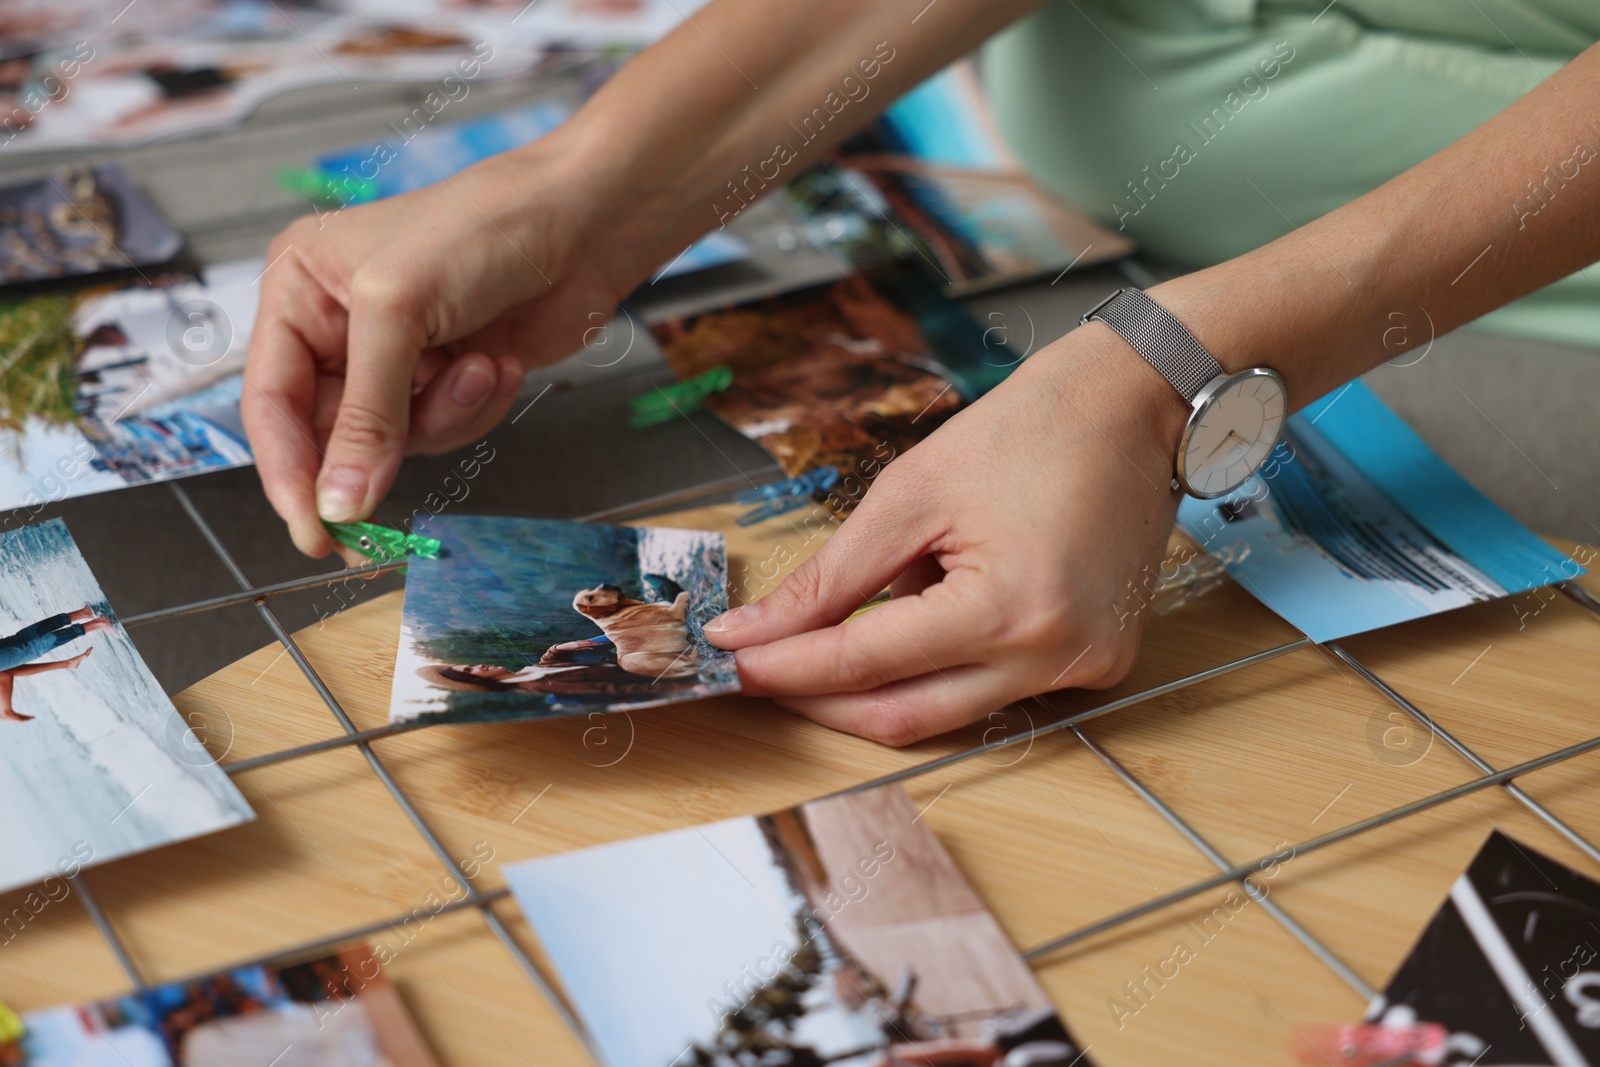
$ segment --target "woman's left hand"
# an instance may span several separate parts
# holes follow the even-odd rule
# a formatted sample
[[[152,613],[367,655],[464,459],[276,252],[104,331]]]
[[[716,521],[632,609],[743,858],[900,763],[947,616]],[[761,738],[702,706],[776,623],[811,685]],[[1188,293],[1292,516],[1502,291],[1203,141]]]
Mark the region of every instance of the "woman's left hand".
[[[882,470],[857,510],[825,544],[769,595],[707,624],[708,639],[734,651],[744,692],[771,697],[827,726],[901,746],[958,727],[1016,700],[1061,687],[1109,687],[1129,672],[1138,651],[1141,583],[1157,572],[1176,513],[1171,457],[1187,411],[1170,386],[1107,327],[1096,323],[1073,332],[1030,358],[1008,380]],[[891,601],[850,621],[843,621],[885,585],[893,590]]]

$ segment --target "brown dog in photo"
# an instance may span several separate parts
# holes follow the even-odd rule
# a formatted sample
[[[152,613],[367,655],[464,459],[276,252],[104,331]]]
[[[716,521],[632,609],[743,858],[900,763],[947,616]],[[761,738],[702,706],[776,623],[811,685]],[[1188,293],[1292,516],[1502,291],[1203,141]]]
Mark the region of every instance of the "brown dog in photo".
[[[597,624],[616,647],[618,665],[627,672],[657,678],[681,678],[697,675],[701,660],[689,640],[687,624],[689,593],[681,591],[671,603],[649,603],[624,597],[619,586],[608,584],[578,592],[573,602],[574,609]]]

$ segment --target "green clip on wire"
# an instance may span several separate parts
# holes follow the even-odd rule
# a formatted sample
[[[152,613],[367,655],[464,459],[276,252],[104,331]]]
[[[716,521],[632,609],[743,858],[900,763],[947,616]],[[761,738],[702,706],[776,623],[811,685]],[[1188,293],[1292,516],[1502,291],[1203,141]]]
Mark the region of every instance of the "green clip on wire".
[[[25,1035],[25,1026],[17,1015],[1,1001],[0,1004],[0,1047],[19,1041]]]
[[[325,528],[338,543],[360,552],[379,563],[387,563],[410,555],[430,559],[437,558],[441,547],[439,540],[417,535],[407,534],[401,531],[375,524],[363,522],[338,524],[324,522]]]
[[[378,198],[377,181],[351,175],[331,176],[319,170],[283,167],[277,171],[278,183],[288,192],[303,199],[348,204],[366,203]]]
[[[733,382],[733,371],[727,365],[719,365],[695,377],[684,381],[656,387],[654,391],[634,397],[631,402],[630,427],[639,429],[670,421],[674,416],[696,411],[705,397],[726,390]]]

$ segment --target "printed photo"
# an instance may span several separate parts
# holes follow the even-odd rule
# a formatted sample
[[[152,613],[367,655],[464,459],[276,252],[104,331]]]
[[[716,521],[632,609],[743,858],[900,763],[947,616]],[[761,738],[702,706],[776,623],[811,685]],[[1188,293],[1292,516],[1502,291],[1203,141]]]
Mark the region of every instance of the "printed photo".
[[[542,100],[466,122],[452,123],[443,122],[415,129],[404,124],[390,129],[388,138],[324,155],[317,160],[318,169],[336,183],[350,180],[374,182],[378,198],[406,193],[439,182],[486,158],[533,142],[561,125],[572,113],[574,107],[564,100]]]
[[[534,43],[598,49],[643,48],[668,33],[703,7],[707,0],[542,0],[532,7],[517,0],[442,0],[444,7],[469,11],[496,12],[503,16],[494,24],[500,33]],[[360,0],[356,6],[373,9],[393,0]]]
[[[371,949],[361,946],[312,960],[285,965],[248,967],[91,1004],[38,1011],[23,1017],[25,1033],[19,1041],[0,1045],[0,1063],[8,1067],[415,1067],[437,1067],[437,1062],[394,986],[388,981]]]
[[[415,531],[442,541],[439,559],[415,559],[408,565],[402,628],[391,706],[393,722],[427,716],[453,722],[529,719],[651,707],[738,691],[733,655],[713,648],[704,637],[703,624],[727,608],[727,562],[722,536],[700,531],[603,525],[505,517],[440,515],[418,521]]]
[[[12,284],[151,266],[173,259],[182,245],[181,235],[162,217],[119,167],[77,167],[62,167],[49,177],[0,188],[0,284]]]
[[[190,731],[117,621],[64,523],[56,520],[0,534],[0,810],[5,811],[6,839],[0,854],[0,892],[74,874],[81,868],[250,821],[254,813]]]
[[[763,817],[745,817],[508,865],[507,880],[609,1067],[926,1067],[1091,1067],[1026,965],[899,785],[818,801]]]
[[[874,150],[906,155],[937,165],[999,172],[1020,170],[994,115],[975,62],[970,58],[959,60],[904,94],[889,107],[869,132]]]
[[[552,53],[644,48],[702,7],[704,0],[544,0],[537,5],[489,0],[418,0],[398,5],[391,0],[167,0],[157,5],[118,0],[6,0],[0,11],[0,138],[13,151],[57,151],[109,145],[129,145],[229,128],[274,96],[319,85],[409,81],[428,88],[417,111],[429,121],[451,103],[465,98],[472,83],[531,74]]]
[[[1059,273],[1071,266],[1079,268],[1123,257],[1135,250],[1133,242],[1055,199],[1024,174],[933,166],[910,157],[885,155],[856,157],[849,161],[876,184],[894,217],[905,222],[951,295],[963,295]]]
[[[926,271],[940,282],[946,295],[961,296],[1122,257],[1133,251],[1134,243],[1057,200],[1020,172],[968,169],[933,165],[907,155],[847,155],[838,162],[811,169],[787,187],[788,199],[802,220],[801,231],[812,245],[834,249],[860,269],[900,260]]]
[[[104,3],[94,0],[52,4],[35,0],[8,0],[0,25],[19,71],[9,92],[0,87],[0,138],[11,151],[56,151],[108,145],[127,145],[229,128],[275,95],[319,85],[393,81],[441,84],[448,74],[455,79],[441,90],[459,98],[466,81],[520,74],[531,68],[543,51],[496,32],[510,17],[487,20],[430,9],[350,14],[351,3],[261,3],[248,0],[177,0],[159,5]]]
[[[1017,360],[1001,346],[984,348],[982,330],[959,306],[930,291],[927,283],[899,272],[889,284],[858,274],[828,284],[725,309],[659,323],[651,328],[675,374],[686,380],[722,364],[734,370],[732,386],[705,399],[704,406],[773,455],[789,477],[832,466],[847,474],[881,463],[915,445],[965,405],[964,390],[950,368],[952,347],[967,365],[998,381]],[[917,307],[919,292],[940,303]],[[936,340],[954,339],[954,346],[941,346]],[[961,332],[952,332],[948,311]]]
[[[436,124],[431,126],[394,125],[387,138],[321,156],[316,168],[340,190],[371,182],[378,198],[401,194],[439,182],[489,157],[529,144],[555,129],[571,115],[575,105],[562,99],[545,99],[465,122]],[[714,229],[664,266],[652,280],[680,276],[748,259],[752,251],[739,237]],[[615,68],[614,59],[599,56],[562,75],[585,95]]]
[[[1568,580],[1584,572],[1582,567],[1544,542],[1468,484],[1358,380],[1289,418],[1284,439],[1262,470],[1238,490],[1221,500],[1185,499],[1179,510],[1179,524],[1209,553],[1227,552],[1227,572],[1255,597],[1313,640],[1323,642]]]
[[[0,351],[8,354],[9,364],[0,385],[0,511],[13,511],[7,520],[13,527],[60,499],[253,463],[238,412],[242,368],[255,315],[261,261],[249,260],[208,268],[204,280],[188,274],[166,275],[147,283],[38,294],[0,302]]]
[[[1600,1063],[1600,885],[1497,831],[1492,833],[1385,989],[1368,1010],[1367,1022],[1394,1027],[1433,1024],[1445,1030],[1438,1058],[1426,1062],[1456,1066],[1501,1067]]]

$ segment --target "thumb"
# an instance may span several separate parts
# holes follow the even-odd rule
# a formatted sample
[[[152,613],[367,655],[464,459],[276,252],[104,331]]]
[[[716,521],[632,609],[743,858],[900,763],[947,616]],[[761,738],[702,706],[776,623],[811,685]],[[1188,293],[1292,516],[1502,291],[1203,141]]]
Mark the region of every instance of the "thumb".
[[[328,442],[317,484],[317,509],[321,519],[338,524],[366,519],[393,482],[407,441],[412,382],[422,343],[420,332],[413,325],[413,310],[397,299],[357,299],[352,300],[345,386]]]

